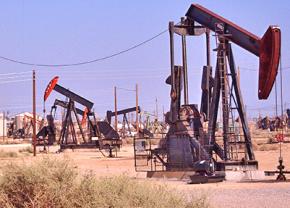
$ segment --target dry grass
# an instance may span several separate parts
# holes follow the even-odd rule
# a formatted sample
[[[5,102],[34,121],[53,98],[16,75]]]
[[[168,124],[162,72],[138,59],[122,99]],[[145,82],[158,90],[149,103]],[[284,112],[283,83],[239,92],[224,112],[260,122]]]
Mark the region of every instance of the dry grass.
[[[28,146],[24,148],[18,150],[19,153],[33,153],[33,149],[32,146]]]
[[[125,137],[127,138],[122,139],[123,144],[125,144],[132,145],[134,142],[134,138],[130,137]]]
[[[9,157],[13,158],[18,156],[17,152],[11,151],[6,151],[0,150],[0,158],[9,158]]]
[[[27,140],[19,139],[14,139],[5,137],[4,141],[3,139],[0,139],[0,143],[1,145],[4,144],[18,144],[29,143],[30,141],[26,139]]]
[[[198,207],[208,207],[205,197],[200,198],[196,198],[192,196],[183,195],[160,185],[156,185],[131,179],[125,176],[120,176],[112,178],[101,178],[97,179],[91,172],[81,176],[68,160],[54,160],[47,158],[30,165],[24,165],[10,164],[5,166],[0,177],[0,207],[15,207],[19,208],[42,207],[83,207],[87,208],[94,207],[150,207],[166,208],[173,207],[178,208],[185,207],[189,208]]]
[[[279,147],[275,144],[261,144],[263,145],[259,145],[258,148],[259,151],[273,151],[278,150]]]

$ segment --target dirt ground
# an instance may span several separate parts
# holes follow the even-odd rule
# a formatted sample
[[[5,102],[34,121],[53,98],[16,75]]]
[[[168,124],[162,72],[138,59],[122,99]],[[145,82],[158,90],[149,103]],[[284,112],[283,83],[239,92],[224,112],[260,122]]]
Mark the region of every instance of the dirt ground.
[[[189,194],[202,195],[206,195],[212,207],[290,207],[290,183],[286,182],[275,183],[270,180],[257,182],[227,182],[207,184],[190,185],[183,181],[160,179],[146,179],[146,173],[142,172],[136,172],[134,168],[134,155],[132,145],[126,145],[121,148],[117,158],[105,158],[98,150],[80,150],[72,152],[71,150],[61,153],[56,154],[57,148],[59,147],[51,147],[48,154],[39,153],[36,158],[35,158],[30,155],[12,158],[0,158],[1,162],[0,167],[7,162],[14,161],[28,163],[45,156],[60,158],[68,158],[72,160],[76,167],[80,172],[93,171],[98,177],[105,176],[110,176],[124,174],[136,179],[150,182],[148,183],[164,184],[179,191]],[[273,170],[276,168],[279,155],[277,148],[272,148],[276,150],[264,151],[255,151],[256,158],[259,162],[259,170]],[[290,144],[283,144],[282,149],[286,169],[290,170]],[[17,144],[15,145],[0,145],[0,151],[14,151],[18,152],[19,149],[23,149],[30,144]],[[279,144],[271,144],[276,146]],[[290,175],[288,177],[290,180]]]

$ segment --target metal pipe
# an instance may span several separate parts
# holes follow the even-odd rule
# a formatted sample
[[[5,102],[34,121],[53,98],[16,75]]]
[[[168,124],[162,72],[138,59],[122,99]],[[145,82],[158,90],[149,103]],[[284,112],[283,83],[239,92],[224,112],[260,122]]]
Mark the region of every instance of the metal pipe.
[[[210,31],[207,27],[206,32],[206,52],[207,62],[207,66],[210,66],[211,65],[210,60],[211,62],[210,57]]]
[[[282,122],[284,121],[284,117],[283,112],[284,114],[283,110],[284,112],[283,105],[283,81],[282,66],[281,55],[280,57],[280,66],[279,64],[280,68],[280,93],[281,109],[281,116]],[[283,160],[282,157],[282,142],[279,142],[279,160]],[[284,130],[282,125],[282,139],[284,139]]]
[[[276,79],[274,84],[275,86],[275,117],[278,117],[278,100],[277,85],[277,81]]]
[[[35,70],[33,70],[33,156],[36,156],[36,94],[35,79]]]
[[[188,94],[188,78],[187,63],[187,59],[186,42],[186,36],[184,35],[180,36],[182,37],[182,57],[183,65],[183,69],[184,77],[183,75],[184,81],[183,79],[184,83],[184,104],[188,104],[189,103]],[[182,17],[181,20],[181,24],[184,24],[184,17]]]
[[[137,137],[139,134],[139,125],[138,110],[138,84],[136,84],[136,125]]]
[[[115,85],[114,90],[114,103],[115,117],[115,131],[118,132],[118,130],[117,127],[118,129],[117,123],[118,125],[118,120],[117,115],[118,117],[117,110],[117,88]]]
[[[169,27],[170,43],[170,56],[171,72],[171,82],[172,90],[173,90],[175,94],[176,92],[175,85],[175,81],[174,64],[174,22],[169,22]]]
[[[207,95],[207,120],[209,116],[209,114],[208,116],[210,107],[211,90],[209,84],[210,86],[209,82],[211,75],[212,77],[211,70],[210,65],[211,67],[210,58],[210,30],[208,29],[206,29],[206,49],[207,65],[207,79],[206,83]]]

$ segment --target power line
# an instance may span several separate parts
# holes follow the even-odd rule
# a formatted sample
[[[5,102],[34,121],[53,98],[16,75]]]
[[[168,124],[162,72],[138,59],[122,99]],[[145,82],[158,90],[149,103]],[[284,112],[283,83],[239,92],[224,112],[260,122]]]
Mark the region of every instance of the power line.
[[[0,74],[0,76],[5,76],[18,75],[30,73],[33,73],[30,71],[22,71],[24,72],[19,72],[5,73]]]
[[[135,49],[153,40],[162,35],[168,31],[168,29],[167,29],[163,31],[146,40],[139,43],[128,48],[112,54],[102,57],[91,60],[80,62],[65,64],[39,64],[30,62],[26,62],[15,59],[10,58],[2,56],[0,56],[0,60],[1,59],[15,63],[24,65],[42,67],[63,67],[76,66],[88,64],[106,60],[125,53]]]
[[[98,70],[94,69],[88,69],[78,70],[74,70],[74,74],[76,73],[80,73],[84,74],[84,72],[92,73],[96,73],[105,72],[106,74],[109,73],[116,73],[117,70],[118,72],[123,73],[128,72],[132,73],[132,72],[136,73],[152,71],[156,72],[157,71],[167,71],[171,68],[168,66],[163,66],[159,67],[155,66],[139,67],[125,67],[127,68],[119,67],[120,66],[112,68],[113,67],[108,68],[104,67],[98,68]],[[37,70],[37,72],[42,74],[45,73],[50,73],[53,71],[50,69],[44,69],[40,70]],[[60,73],[70,73],[71,75],[71,71],[67,69],[69,68],[65,68],[62,70],[57,72]]]
[[[7,80],[11,79],[24,78],[28,78],[32,76],[30,75],[20,75],[18,76],[12,76],[4,77],[0,77],[0,80],[6,80],[9,79]]]
[[[79,80],[83,80],[81,81],[88,80],[121,80],[138,79],[153,79],[164,78],[164,76],[160,75],[149,75],[147,76],[143,75],[141,76],[106,76],[84,77],[80,77],[82,78],[75,76],[67,77],[61,79],[62,81]],[[47,81],[47,79],[45,78],[38,78],[38,80]]]
[[[242,71],[244,70],[249,71],[253,71],[254,72],[258,71],[258,69],[245,67],[238,67],[243,70]],[[282,70],[290,69],[290,66],[288,66],[281,69],[284,69]]]
[[[135,89],[131,89],[119,87],[117,87],[117,89],[126,91],[135,92],[136,90]]]
[[[7,110],[22,109],[31,108],[32,107],[32,103],[31,105],[26,105],[16,106],[12,105],[8,106],[0,106],[1,111],[3,109]],[[36,105],[37,108],[39,108],[43,107],[43,105]]]
[[[30,79],[16,80],[12,81],[8,81],[0,82],[0,84],[4,84],[13,83],[23,82],[32,81],[31,77]]]

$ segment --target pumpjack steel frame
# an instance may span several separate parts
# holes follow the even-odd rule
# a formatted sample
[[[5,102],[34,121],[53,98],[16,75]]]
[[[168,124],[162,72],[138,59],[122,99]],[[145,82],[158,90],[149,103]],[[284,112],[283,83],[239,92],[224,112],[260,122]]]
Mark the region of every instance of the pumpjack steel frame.
[[[125,128],[127,124],[128,128],[129,134],[131,134],[131,131],[129,123],[127,116],[128,113],[132,112],[136,112],[136,107],[132,107],[130,108],[123,109],[121,110],[116,111],[118,112],[107,111],[106,114],[106,119],[111,126],[111,118],[117,115],[123,115],[122,124],[122,128],[121,137],[124,138],[125,138]],[[140,106],[137,106],[137,113],[140,113],[141,111],[141,110]]]
[[[90,138],[93,137],[100,137],[101,135],[101,134],[97,125],[94,125],[94,123],[97,123],[95,116],[96,115],[92,112],[87,110],[87,107],[84,111],[76,107],[73,107],[75,108],[71,110],[74,112],[75,116],[79,115],[82,116],[81,125],[78,124],[79,128],[82,128],[84,124],[88,123],[87,124],[88,128],[89,128]],[[53,114],[52,111],[56,112],[57,106],[59,106],[63,108],[67,111],[69,110],[70,106],[70,102],[64,101],[57,99],[55,99],[55,101],[52,107],[51,106],[51,110],[50,114],[52,115]],[[91,115],[93,118],[93,122],[92,119],[90,117]],[[80,121],[79,118],[78,120]]]
[[[259,88],[258,95],[259,99],[266,99],[270,93],[277,74],[280,56],[281,34],[280,30],[278,26],[270,26],[262,38],[256,36],[231,22],[199,5],[193,4],[186,14],[186,18],[181,18],[180,24],[169,23],[171,76],[165,82],[171,85],[171,91],[170,95],[171,99],[170,112],[167,113],[167,122],[170,126],[169,132],[160,147],[148,150],[145,143],[141,152],[148,152],[148,160],[152,160],[156,163],[160,163],[162,167],[159,171],[180,171],[191,170],[205,174],[214,174],[215,170],[222,170],[239,167],[241,169],[256,169],[258,166],[252,147],[251,139],[240,88],[232,50],[230,41],[259,57],[260,62],[259,75]],[[206,48],[207,64],[203,67],[201,108],[198,112],[197,107],[188,103],[188,86],[187,63],[186,36],[198,36],[206,33]],[[217,54],[217,59],[214,78],[212,74],[212,68],[210,62],[210,31],[214,32],[217,42],[217,47],[215,50]],[[175,65],[174,42],[174,34],[180,35],[182,40],[182,66]],[[222,141],[218,141],[216,134],[217,118],[220,100],[221,98],[223,123],[223,137]],[[243,132],[241,136],[230,130],[230,122],[235,123],[234,118],[233,111],[237,111]],[[239,148],[243,146],[242,158],[233,157],[233,146]],[[203,126],[200,117],[209,122],[207,132],[203,130]],[[184,85],[184,105],[181,105],[181,86]],[[135,151],[135,161],[138,156],[138,151]],[[157,171],[157,169],[152,169],[152,165],[149,171]]]

